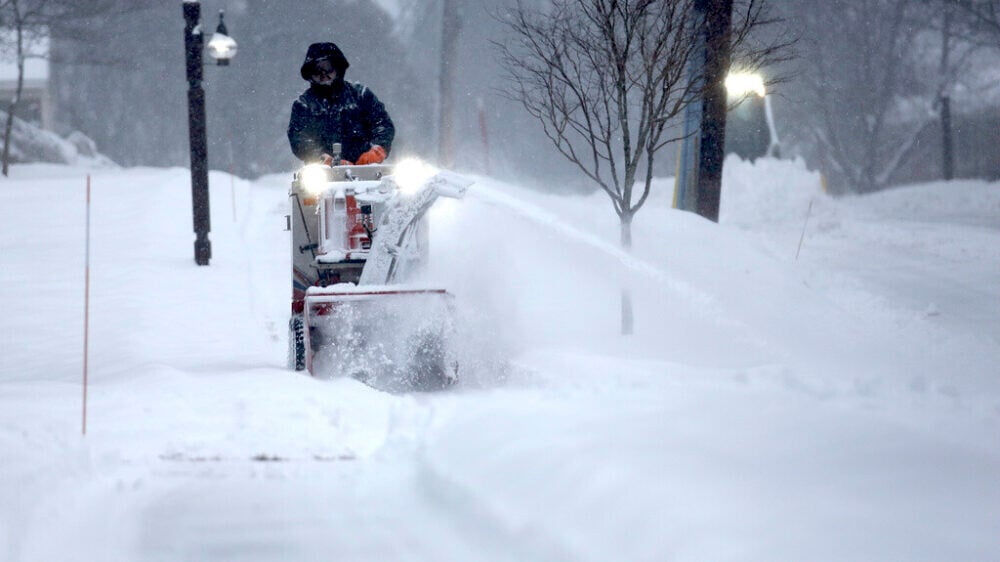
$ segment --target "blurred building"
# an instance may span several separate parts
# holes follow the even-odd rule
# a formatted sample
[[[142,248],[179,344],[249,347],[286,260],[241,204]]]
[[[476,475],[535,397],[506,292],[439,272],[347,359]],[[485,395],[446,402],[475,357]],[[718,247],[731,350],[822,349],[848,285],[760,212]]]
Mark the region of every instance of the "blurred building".
[[[27,51],[33,54],[25,60],[22,94],[15,115],[23,120],[47,130],[51,130],[53,122],[53,107],[49,84],[48,39],[35,40],[27,45]],[[15,51],[15,40],[11,31],[0,32],[0,110],[7,110],[16,92],[18,75]]]

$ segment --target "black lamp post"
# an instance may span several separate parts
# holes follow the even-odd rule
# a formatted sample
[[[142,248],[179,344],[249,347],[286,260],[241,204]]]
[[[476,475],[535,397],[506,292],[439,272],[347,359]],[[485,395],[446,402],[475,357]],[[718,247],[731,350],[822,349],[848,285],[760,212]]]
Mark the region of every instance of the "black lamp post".
[[[208,238],[210,227],[205,100],[204,91],[202,87],[204,37],[200,25],[201,6],[199,0],[183,0],[183,12],[185,23],[186,72],[188,84],[189,131],[191,162],[193,221],[196,238],[194,245],[195,262],[199,265],[208,265],[211,257],[211,244]],[[236,42],[228,36],[221,11],[219,26],[208,45],[209,53],[220,65],[227,65],[236,52]]]

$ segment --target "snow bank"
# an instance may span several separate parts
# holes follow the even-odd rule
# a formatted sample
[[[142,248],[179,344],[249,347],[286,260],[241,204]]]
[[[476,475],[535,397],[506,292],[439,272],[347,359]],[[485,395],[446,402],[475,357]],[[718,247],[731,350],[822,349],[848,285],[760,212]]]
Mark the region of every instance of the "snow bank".
[[[775,224],[788,224],[801,225],[805,219],[810,203],[827,203],[829,198],[824,193],[820,173],[807,169],[804,160],[787,161],[768,158],[761,158],[752,163],[731,154],[726,160],[723,170],[723,190],[720,207],[720,223],[733,225],[745,228],[766,228]]]
[[[65,138],[15,117],[13,125],[10,153],[11,162],[21,163],[34,162],[44,162],[86,166],[100,166],[105,167],[115,165],[110,159],[98,152],[96,144],[82,133],[75,131]],[[0,110],[0,122],[6,123],[7,113]]]

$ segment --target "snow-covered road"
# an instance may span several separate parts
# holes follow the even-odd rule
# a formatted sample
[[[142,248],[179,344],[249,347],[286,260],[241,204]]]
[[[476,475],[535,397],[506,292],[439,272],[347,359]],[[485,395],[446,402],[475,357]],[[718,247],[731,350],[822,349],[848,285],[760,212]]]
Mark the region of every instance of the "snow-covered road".
[[[636,218],[634,255],[616,249],[614,212],[602,197],[557,197],[481,178],[464,202],[434,209],[430,281],[447,284],[461,304],[466,376],[459,389],[432,395],[385,395],[352,380],[315,380],[283,369],[289,289],[284,176],[247,182],[212,173],[213,263],[205,269],[193,265],[189,178],[185,169],[93,170],[92,294],[88,436],[80,437],[83,282],[84,168],[18,166],[0,193],[0,449],[0,561],[288,560],[1000,560],[1000,184],[960,182],[912,187],[855,199],[831,200],[819,193],[817,177],[793,162],[728,162],[722,226],[669,209],[663,193]],[[623,339],[617,335],[620,290],[627,284],[636,298],[637,335]],[[794,257],[809,201],[814,203],[800,259]]]

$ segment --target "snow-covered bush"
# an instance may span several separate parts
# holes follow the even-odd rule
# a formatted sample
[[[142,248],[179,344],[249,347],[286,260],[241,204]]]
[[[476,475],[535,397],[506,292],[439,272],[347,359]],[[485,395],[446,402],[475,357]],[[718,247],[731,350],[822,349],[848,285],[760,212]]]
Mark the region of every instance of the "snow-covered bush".
[[[115,164],[109,158],[99,153],[95,142],[79,131],[74,131],[65,138],[16,117],[12,128],[10,152],[10,163],[43,162],[85,165],[112,166]],[[0,110],[0,123],[6,123],[7,113]]]

